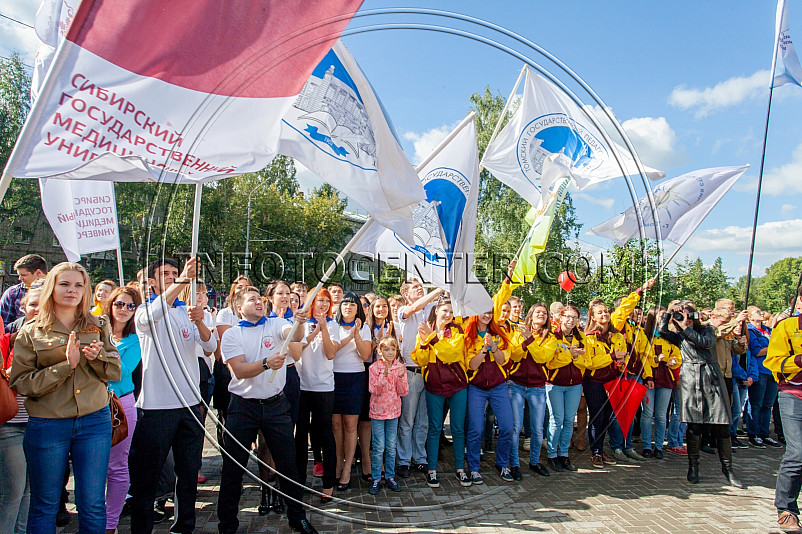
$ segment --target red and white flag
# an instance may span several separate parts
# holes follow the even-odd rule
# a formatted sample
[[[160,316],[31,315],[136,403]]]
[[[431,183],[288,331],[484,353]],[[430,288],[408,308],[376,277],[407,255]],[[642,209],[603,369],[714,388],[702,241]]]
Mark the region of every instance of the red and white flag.
[[[5,171],[0,191],[4,190],[11,176],[22,178],[48,177],[124,181],[154,181],[159,179],[189,183],[203,182],[261,169],[276,155],[282,119],[316,66],[338,38],[363,0],[328,0],[324,2],[295,2],[283,0],[83,0],[59,49]]]

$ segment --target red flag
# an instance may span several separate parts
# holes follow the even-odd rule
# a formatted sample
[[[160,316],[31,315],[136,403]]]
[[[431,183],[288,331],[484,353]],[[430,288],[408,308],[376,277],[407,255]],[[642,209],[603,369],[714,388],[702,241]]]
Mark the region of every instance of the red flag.
[[[620,378],[606,383],[605,382],[604,386],[608,393],[609,401],[614,411],[622,432],[624,439],[626,439],[632,422],[646,392],[647,387],[634,379]]]
[[[57,176],[62,179],[86,179],[124,181],[148,181],[167,176],[176,181],[204,182],[263,168],[276,155],[282,119],[315,68],[340,35],[363,0],[328,0],[322,3],[279,0],[84,0],[76,13],[7,166],[6,173],[21,178]]]

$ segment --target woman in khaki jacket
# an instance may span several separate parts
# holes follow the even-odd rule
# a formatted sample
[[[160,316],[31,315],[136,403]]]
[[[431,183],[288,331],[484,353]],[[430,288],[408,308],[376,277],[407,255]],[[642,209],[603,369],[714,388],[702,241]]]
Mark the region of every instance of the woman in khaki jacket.
[[[90,315],[92,293],[87,273],[80,264],[65,262],[54,267],[48,275],[42,289],[39,315],[24,325],[16,338],[10,381],[12,389],[26,397],[25,406],[30,416],[23,443],[31,481],[31,493],[28,532],[55,532],[55,519],[68,458],[72,456],[79,523],[81,532],[104,532],[106,524],[105,487],[111,441],[111,427],[107,381],[121,379],[119,355],[111,341],[111,331],[107,318]]]

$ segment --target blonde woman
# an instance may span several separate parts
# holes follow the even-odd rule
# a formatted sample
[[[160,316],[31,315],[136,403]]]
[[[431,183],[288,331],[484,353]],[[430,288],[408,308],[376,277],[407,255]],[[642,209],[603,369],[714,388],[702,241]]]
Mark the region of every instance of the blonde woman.
[[[31,478],[31,499],[28,523],[28,532],[54,532],[56,515],[68,458],[72,457],[80,532],[105,532],[106,522],[105,488],[111,443],[111,426],[107,382],[121,379],[120,357],[111,339],[111,329],[107,320],[90,314],[92,298],[90,281],[84,268],[77,263],[65,262],[54,267],[48,275],[42,289],[39,316],[23,326],[16,340],[10,384],[16,392],[27,397],[25,406],[30,415],[23,444]]]

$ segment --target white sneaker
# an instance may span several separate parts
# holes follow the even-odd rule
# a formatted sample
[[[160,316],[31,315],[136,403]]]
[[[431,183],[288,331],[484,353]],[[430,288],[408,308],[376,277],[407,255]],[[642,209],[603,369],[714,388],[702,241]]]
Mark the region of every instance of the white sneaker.
[[[526,438],[523,440],[522,449],[525,451],[530,451],[531,445],[531,438]]]

